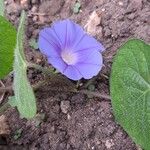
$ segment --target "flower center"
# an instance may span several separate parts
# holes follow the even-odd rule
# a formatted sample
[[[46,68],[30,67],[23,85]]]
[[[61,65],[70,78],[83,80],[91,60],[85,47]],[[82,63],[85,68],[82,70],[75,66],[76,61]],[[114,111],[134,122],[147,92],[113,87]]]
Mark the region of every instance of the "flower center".
[[[72,65],[76,63],[77,61],[77,55],[69,51],[65,51],[67,50],[63,51],[62,50],[61,56],[64,62],[68,64],[68,65]]]

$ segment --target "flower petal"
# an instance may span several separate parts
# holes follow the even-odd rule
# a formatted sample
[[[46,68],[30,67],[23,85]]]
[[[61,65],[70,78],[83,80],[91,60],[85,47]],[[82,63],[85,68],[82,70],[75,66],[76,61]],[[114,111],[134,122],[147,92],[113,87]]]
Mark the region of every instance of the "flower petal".
[[[57,57],[55,56],[60,56],[60,52],[61,48],[60,48],[61,46],[58,41],[58,40],[53,31],[51,28],[46,28],[42,30],[41,31],[39,35],[39,39],[38,42],[39,48],[44,55],[45,53],[45,55],[50,57],[52,56]]]
[[[86,63],[90,64],[88,63],[93,64],[97,64],[97,65],[101,64],[102,59],[101,61],[101,59],[102,57],[100,52],[98,51],[84,50],[86,51],[80,51],[76,53],[77,57],[77,63]]]
[[[83,78],[88,79],[93,78],[91,77],[96,76],[101,69],[103,64],[103,61],[101,53],[97,51],[96,50],[93,54],[86,57],[86,60],[80,62],[75,65],[76,69],[82,74]]]
[[[56,68],[56,69],[62,73],[63,73],[63,72],[67,66],[65,62],[64,64],[64,62],[61,58],[49,57],[48,60],[49,63],[53,65],[52,66]]]
[[[73,80],[78,80],[82,78],[82,76],[78,70],[73,66],[66,66],[68,67],[64,70],[63,74],[69,78]]]
[[[60,21],[53,24],[52,28],[55,33],[59,39],[62,45],[63,45],[62,49],[64,49],[72,47],[73,44],[79,39],[83,36],[84,32],[84,30],[77,24],[73,22],[68,19],[66,20]]]
[[[101,52],[104,51],[104,48],[101,43],[100,43],[95,39],[89,35],[85,34],[79,39],[81,40],[78,40],[78,42],[74,44],[74,46],[72,48],[74,52],[77,52],[87,50],[91,50],[92,51],[97,50]]]

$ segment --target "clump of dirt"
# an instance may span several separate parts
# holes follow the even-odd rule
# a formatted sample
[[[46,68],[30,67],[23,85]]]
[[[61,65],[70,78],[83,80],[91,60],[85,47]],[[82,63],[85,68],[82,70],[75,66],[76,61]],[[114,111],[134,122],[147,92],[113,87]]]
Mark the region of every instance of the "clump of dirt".
[[[39,122],[32,120],[20,119],[18,112],[14,109],[9,109],[5,114],[9,123],[11,133],[6,146],[0,149],[9,149],[12,145],[14,149],[45,150],[121,150],[137,150],[136,146],[132,140],[115,121],[112,110],[111,101],[100,98],[88,97],[83,94],[74,94],[66,92],[51,92],[49,86],[45,86],[36,92],[38,111],[39,114],[45,114],[45,118]],[[149,0],[81,0],[81,9],[79,14],[74,14],[72,9],[76,2],[76,0],[58,0],[58,3],[54,0],[29,0],[23,6],[19,0],[15,3],[14,0],[5,0],[7,16],[14,25],[18,25],[19,16],[22,9],[25,9],[28,14],[28,20],[26,30],[26,54],[28,61],[32,61],[41,65],[48,66],[43,56],[39,52],[32,49],[28,43],[33,38],[38,38],[38,34],[40,29],[46,26],[50,26],[53,21],[66,18],[70,18],[84,27],[87,23],[90,15],[95,10],[99,15],[100,13],[101,21],[97,28],[95,36],[98,40],[102,42],[106,49],[104,53],[104,66],[102,71],[96,79],[92,83],[95,91],[109,95],[109,79],[112,61],[113,56],[116,54],[118,47],[130,38],[140,38],[147,42],[150,42],[150,4]],[[30,69],[29,74],[29,77],[33,83],[41,79],[40,73]],[[22,131],[17,139],[15,139],[16,131],[21,130]]]

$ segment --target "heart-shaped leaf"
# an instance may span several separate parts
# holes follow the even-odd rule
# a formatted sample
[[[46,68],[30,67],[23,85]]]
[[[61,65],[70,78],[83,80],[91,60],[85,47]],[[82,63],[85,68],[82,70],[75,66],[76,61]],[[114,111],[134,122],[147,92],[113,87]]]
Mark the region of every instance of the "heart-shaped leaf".
[[[4,17],[0,16],[0,79],[4,78],[12,69],[14,57],[14,51],[16,43],[16,31],[15,29]]]
[[[111,93],[113,109],[115,113],[115,116],[117,120],[132,138],[137,144],[141,145],[144,149],[145,150],[150,150],[150,46],[144,43],[143,41],[134,39],[135,40],[130,40],[124,45],[120,48],[118,53],[114,60],[112,68],[111,81]]]

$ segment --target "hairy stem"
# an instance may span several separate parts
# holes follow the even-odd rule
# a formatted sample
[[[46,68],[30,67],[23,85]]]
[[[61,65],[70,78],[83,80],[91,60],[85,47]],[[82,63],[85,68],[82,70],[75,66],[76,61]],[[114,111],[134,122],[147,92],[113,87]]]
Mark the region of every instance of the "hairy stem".
[[[77,93],[81,93],[87,95],[101,98],[109,100],[111,100],[111,97],[107,95],[98,93],[99,92],[92,92],[88,90],[81,90],[79,91],[75,90],[71,90],[67,89],[67,91],[65,90],[59,90],[62,92],[68,92]],[[32,86],[34,90],[35,91],[39,89],[42,85],[46,83],[46,81],[43,81],[39,82],[39,83]],[[2,88],[0,88],[0,92],[3,91],[12,91],[13,90],[11,86],[10,87]],[[60,91],[56,88],[51,88],[48,90],[53,91]]]
[[[50,79],[55,79],[53,78],[57,79],[55,78],[60,78],[60,75],[54,72],[55,71],[51,68],[42,67],[42,66],[35,64],[31,63],[27,63],[29,68],[34,68],[40,71],[46,76]],[[61,76],[62,78],[62,80],[66,80],[68,83],[69,84],[73,86],[74,84],[67,78],[63,78],[65,77]]]
[[[111,97],[107,95],[98,93],[99,92],[92,92],[88,90],[82,90],[78,92],[86,95],[90,95],[96,97],[103,98],[104,99],[111,100]]]
[[[28,63],[28,67],[30,68],[34,68],[42,72],[46,75],[50,75],[55,74],[53,69],[51,68],[42,67],[42,66],[36,64],[30,63]]]
[[[110,96],[98,93],[99,92],[93,92],[86,90],[79,90],[79,91],[76,89],[72,90],[74,89],[70,90],[72,89],[67,89],[67,91],[65,90],[58,90],[58,88],[54,88],[52,87],[48,90],[55,91],[60,92],[58,91],[65,92],[80,93],[87,95],[95,97],[99,97],[99,98],[107,100],[111,100]],[[55,77],[55,75],[57,79],[57,74],[55,74],[54,70],[50,68],[46,68],[36,64],[28,63],[28,67],[33,68],[34,68],[41,71],[43,73],[48,77]],[[7,86],[9,87],[0,87],[0,93],[10,92],[13,91],[13,87],[11,86]],[[45,80],[43,81],[42,81],[32,86],[32,87],[34,90],[35,91],[41,87],[43,85],[47,83],[47,81]],[[0,107],[0,114],[7,110],[10,106],[10,105],[8,102],[6,103]],[[78,88],[80,82],[80,80],[77,85]],[[89,82],[86,86],[87,86],[91,83]],[[68,78],[68,82],[72,82],[69,80]]]

